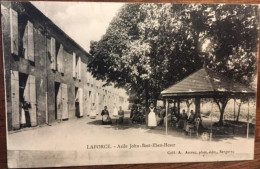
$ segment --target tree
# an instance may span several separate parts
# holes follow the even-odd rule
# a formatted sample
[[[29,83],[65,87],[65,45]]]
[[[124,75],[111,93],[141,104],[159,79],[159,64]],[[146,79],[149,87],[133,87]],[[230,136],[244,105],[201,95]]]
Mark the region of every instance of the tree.
[[[118,87],[123,87],[133,96],[142,102],[148,107],[148,101],[157,100],[162,90],[179,81],[201,67],[204,63],[210,68],[242,83],[246,84],[250,84],[256,72],[257,37],[258,33],[257,24],[258,10],[258,6],[242,5],[229,5],[175,4],[125,4],[110,24],[105,34],[100,41],[91,43],[91,48],[90,53],[92,57],[89,67],[95,77],[106,80],[108,85],[111,81]],[[215,98],[216,102],[219,106],[220,110],[220,118],[219,123],[223,125],[223,118],[227,100],[223,98],[219,99]]]

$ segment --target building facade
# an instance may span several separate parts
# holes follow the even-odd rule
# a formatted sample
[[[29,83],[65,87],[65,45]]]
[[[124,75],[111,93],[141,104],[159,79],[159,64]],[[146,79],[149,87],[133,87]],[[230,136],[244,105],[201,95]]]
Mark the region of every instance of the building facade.
[[[112,86],[106,87],[101,86],[105,83],[95,79],[90,72],[87,71],[87,64],[89,60],[89,54],[50,20],[29,2],[2,2],[1,6],[3,54],[4,64],[6,100],[6,106],[8,130],[17,130],[24,126],[30,127],[52,123],[58,120],[67,120],[73,118],[87,117],[91,108],[99,112],[106,105],[112,111],[113,106],[127,105],[127,98],[125,94],[121,95],[120,89],[113,88]]]

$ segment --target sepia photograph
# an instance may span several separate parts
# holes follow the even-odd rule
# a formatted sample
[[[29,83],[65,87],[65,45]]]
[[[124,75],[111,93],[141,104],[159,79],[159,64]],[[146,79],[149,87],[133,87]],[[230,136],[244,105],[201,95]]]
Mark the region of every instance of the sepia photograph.
[[[131,164],[195,162],[254,160],[254,154],[256,119],[257,77],[259,37],[259,5],[251,4],[212,4],[188,3],[184,4],[162,3],[85,2],[51,2],[35,1],[29,2],[1,1],[2,54],[4,71],[7,162],[8,168],[31,168]]]

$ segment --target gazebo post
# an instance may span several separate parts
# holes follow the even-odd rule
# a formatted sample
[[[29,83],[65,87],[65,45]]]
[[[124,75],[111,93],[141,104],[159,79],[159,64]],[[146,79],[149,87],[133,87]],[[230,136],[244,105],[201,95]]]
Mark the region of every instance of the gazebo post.
[[[235,106],[236,98],[234,98],[234,122],[235,120]]]
[[[195,113],[197,116],[200,115],[200,97],[196,97],[195,100]]]
[[[178,99],[177,102],[178,115],[179,117],[180,115],[180,99]]]
[[[168,106],[169,106],[168,102],[168,98],[166,98],[166,137],[168,133]]]
[[[248,100],[248,109],[247,122],[247,140],[249,136],[249,97]]]
[[[212,120],[213,107],[213,103],[214,103],[212,99],[211,106],[211,110],[210,117],[211,115],[210,119],[211,117],[211,122],[210,135],[210,143],[212,140],[212,125],[213,127]]]
[[[235,121],[235,106],[236,98],[234,98],[234,123]],[[233,134],[235,134],[235,125],[233,125]]]

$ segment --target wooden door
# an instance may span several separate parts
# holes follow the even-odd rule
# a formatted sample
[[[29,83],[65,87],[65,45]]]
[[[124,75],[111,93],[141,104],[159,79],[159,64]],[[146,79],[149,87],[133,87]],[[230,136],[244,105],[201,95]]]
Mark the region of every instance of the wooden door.
[[[36,108],[37,104],[36,97],[36,83],[35,76],[29,75],[27,82],[28,81],[29,81],[29,85],[30,93],[29,91],[30,97],[30,105],[31,105],[29,109],[30,119],[31,125],[32,127],[37,126],[37,115]]]
[[[11,97],[12,107],[11,111],[12,115],[12,128],[15,129],[19,129],[20,127],[20,118],[19,97],[19,75],[18,71],[12,71],[11,69]]]
[[[79,112],[80,110],[79,115],[81,118],[83,115],[84,108],[83,107],[83,92],[82,88],[79,88],[78,90],[79,94],[78,92],[79,96]]]
[[[86,85],[84,85],[83,94],[83,104],[84,108],[83,108],[84,110],[84,114],[88,115],[89,110],[87,109],[89,108],[88,103],[88,86]]]
[[[61,120],[62,118],[62,96],[61,85],[57,85],[57,89],[55,89],[59,91],[57,91],[56,102],[56,109],[57,113],[56,111],[57,115],[57,120]]]
[[[62,102],[62,119],[67,119],[69,118],[68,109],[68,89],[67,84],[61,84]]]

